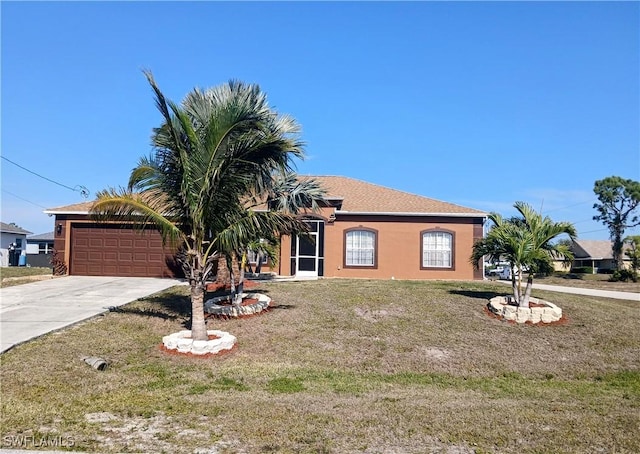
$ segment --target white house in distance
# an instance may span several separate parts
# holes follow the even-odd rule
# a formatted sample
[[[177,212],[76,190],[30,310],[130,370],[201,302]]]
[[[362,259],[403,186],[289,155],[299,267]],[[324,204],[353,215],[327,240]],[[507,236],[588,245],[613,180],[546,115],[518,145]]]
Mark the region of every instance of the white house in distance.
[[[36,267],[51,267],[51,260],[53,252],[54,238],[54,232],[53,231],[45,233],[27,236],[26,254],[27,254],[26,260],[27,266]]]
[[[9,266],[19,266],[19,258],[24,250],[26,256],[26,237],[33,232],[31,232],[14,225],[0,222],[0,266],[4,267]],[[13,258],[13,262],[9,259]]]

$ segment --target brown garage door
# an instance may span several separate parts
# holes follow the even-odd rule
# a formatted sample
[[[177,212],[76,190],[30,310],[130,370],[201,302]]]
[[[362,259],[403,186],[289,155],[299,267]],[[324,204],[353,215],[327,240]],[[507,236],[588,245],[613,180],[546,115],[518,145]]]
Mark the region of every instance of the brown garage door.
[[[109,276],[158,277],[173,277],[178,273],[173,263],[173,255],[169,249],[163,247],[161,236],[157,231],[147,231],[143,232],[118,225],[109,226],[104,224],[80,223],[72,225],[71,234],[71,246],[70,275]]]

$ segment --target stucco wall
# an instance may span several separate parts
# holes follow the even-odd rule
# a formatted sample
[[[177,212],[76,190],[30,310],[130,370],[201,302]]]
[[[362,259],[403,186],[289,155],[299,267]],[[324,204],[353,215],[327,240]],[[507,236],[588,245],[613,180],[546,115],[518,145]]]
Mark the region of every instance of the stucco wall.
[[[441,279],[464,280],[482,279],[482,270],[475,271],[469,260],[474,239],[482,237],[482,218],[406,217],[341,215],[333,222],[325,222],[324,277],[391,279]],[[372,268],[352,268],[344,265],[345,230],[360,227],[377,231],[377,266]],[[454,267],[449,269],[422,269],[421,245],[422,239],[421,232],[432,229],[442,229],[454,234]],[[281,247],[280,275],[291,275],[290,256],[290,238],[283,237]]]

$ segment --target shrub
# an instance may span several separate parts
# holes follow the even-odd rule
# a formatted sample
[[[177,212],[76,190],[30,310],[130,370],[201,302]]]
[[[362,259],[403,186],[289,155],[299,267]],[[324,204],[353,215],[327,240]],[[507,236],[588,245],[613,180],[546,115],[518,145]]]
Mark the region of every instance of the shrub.
[[[593,268],[588,266],[585,266],[581,267],[575,267],[571,269],[571,273],[580,274],[593,274]]]
[[[638,281],[638,277],[636,273],[632,270],[622,269],[624,270],[615,270],[612,275],[609,279],[610,282],[630,282],[628,281],[636,282]]]

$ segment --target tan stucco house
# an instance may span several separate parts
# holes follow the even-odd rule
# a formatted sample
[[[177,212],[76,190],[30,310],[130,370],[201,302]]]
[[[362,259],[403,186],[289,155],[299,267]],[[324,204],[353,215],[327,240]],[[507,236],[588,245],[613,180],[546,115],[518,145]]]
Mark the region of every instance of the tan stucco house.
[[[474,241],[483,238],[483,228],[487,214],[482,211],[397,190],[343,176],[313,176],[327,191],[320,212],[304,214],[310,229],[309,236],[286,236],[281,239],[280,260],[275,266],[265,268],[282,276],[365,278],[380,279],[441,279],[470,280],[483,278],[483,269],[475,270],[469,261]],[[174,276],[177,271],[171,252],[163,247],[158,232],[148,232],[142,235],[123,224],[97,224],[88,217],[91,202],[46,210],[55,217],[55,249],[66,262],[70,274],[144,276]]]

